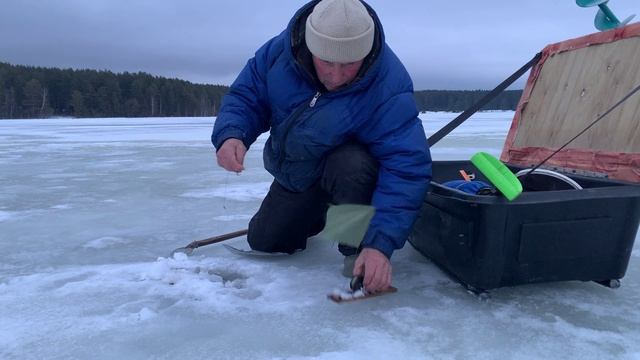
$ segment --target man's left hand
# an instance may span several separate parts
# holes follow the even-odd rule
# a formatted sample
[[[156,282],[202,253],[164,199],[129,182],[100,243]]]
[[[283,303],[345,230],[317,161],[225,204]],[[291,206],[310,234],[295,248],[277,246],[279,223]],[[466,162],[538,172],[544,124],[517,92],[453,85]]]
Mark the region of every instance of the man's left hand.
[[[353,276],[364,276],[364,286],[367,291],[373,293],[387,289],[391,285],[392,271],[392,267],[390,261],[383,253],[376,249],[372,248],[363,248],[354,265]]]

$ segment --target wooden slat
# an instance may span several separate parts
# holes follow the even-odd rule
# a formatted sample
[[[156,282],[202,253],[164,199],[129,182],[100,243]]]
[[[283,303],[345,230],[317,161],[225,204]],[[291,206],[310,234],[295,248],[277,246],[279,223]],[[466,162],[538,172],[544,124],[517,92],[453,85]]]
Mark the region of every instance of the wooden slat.
[[[640,37],[632,37],[608,43],[595,45],[559,53],[547,59],[537,80],[528,103],[523,110],[514,143],[515,147],[539,147],[551,149],[557,149],[583,129],[640,83]],[[602,120],[594,127],[573,142],[567,149],[587,149],[610,152],[640,153],[640,95],[636,94]]]

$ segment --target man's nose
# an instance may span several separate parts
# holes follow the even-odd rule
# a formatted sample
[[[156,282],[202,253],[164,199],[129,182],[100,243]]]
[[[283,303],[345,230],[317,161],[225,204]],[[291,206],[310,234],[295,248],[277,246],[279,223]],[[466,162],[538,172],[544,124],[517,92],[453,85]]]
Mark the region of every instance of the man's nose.
[[[340,80],[342,77],[342,69],[340,64],[334,64],[336,65],[332,65],[330,73],[332,80]]]

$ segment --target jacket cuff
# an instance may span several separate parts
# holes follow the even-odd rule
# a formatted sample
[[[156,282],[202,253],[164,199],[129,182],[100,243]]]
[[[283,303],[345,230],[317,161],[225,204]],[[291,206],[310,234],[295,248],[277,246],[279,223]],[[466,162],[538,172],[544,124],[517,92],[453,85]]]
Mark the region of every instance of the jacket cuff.
[[[244,140],[243,132],[239,129],[232,127],[225,129],[216,134],[211,136],[211,142],[218,151],[222,145],[227,139],[231,138],[235,138],[241,140],[245,143],[245,147],[249,148]]]
[[[392,244],[390,240],[385,235],[379,234],[374,237],[366,235],[362,243],[362,248],[372,248],[377,250],[381,252],[390,260],[395,249]]]

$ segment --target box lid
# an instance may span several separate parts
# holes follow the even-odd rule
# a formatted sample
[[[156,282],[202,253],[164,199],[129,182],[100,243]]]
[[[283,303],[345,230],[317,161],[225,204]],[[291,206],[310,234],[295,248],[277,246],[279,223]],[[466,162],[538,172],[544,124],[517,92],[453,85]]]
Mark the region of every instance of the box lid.
[[[532,70],[515,113],[501,156],[502,162],[531,168],[546,158],[585,128],[633,89],[640,84],[640,22],[625,27],[549,45],[543,49],[541,60]],[[586,132],[545,163],[544,167],[552,167],[566,169],[614,179],[640,183],[640,93],[636,93]]]

